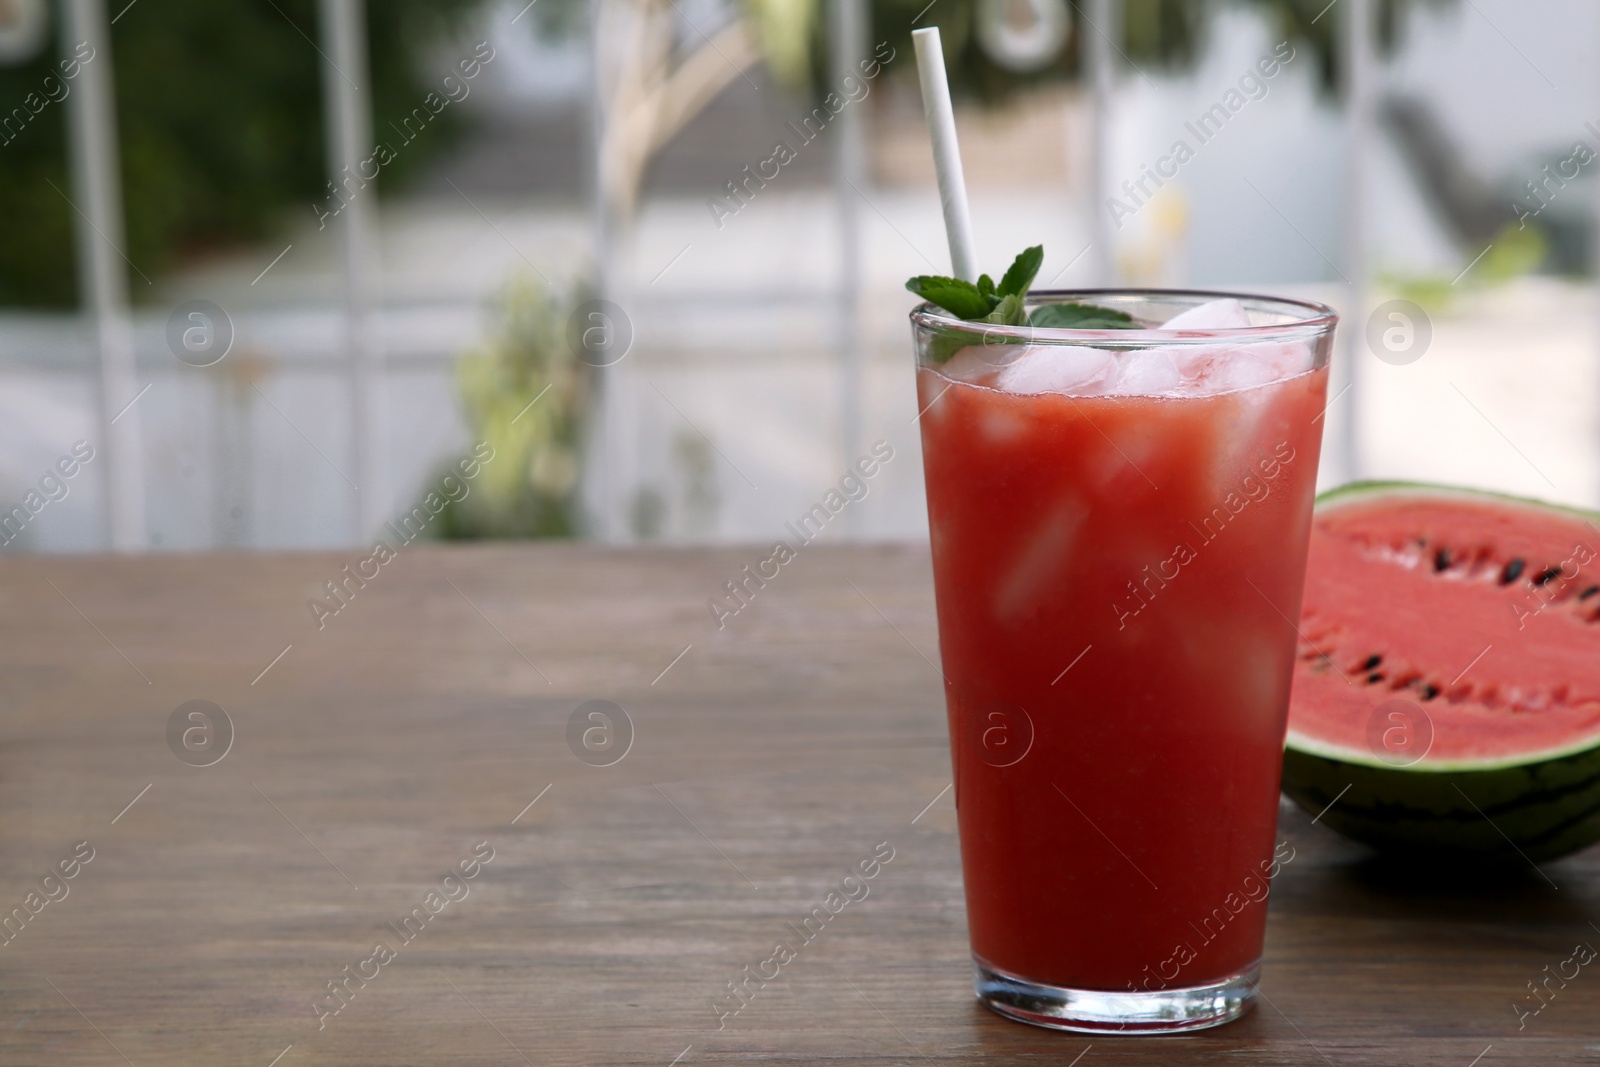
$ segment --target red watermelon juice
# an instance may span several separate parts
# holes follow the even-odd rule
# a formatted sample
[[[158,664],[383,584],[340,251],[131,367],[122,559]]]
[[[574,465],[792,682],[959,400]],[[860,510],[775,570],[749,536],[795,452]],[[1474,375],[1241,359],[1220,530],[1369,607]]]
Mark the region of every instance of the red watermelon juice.
[[[1319,305],[1170,293],[1033,294],[1033,299],[1094,300],[1173,331],[1073,332],[983,328],[926,307],[913,314],[919,345],[918,391],[935,585],[970,933],[980,999],[1005,1015],[1056,1028],[1136,1032],[1190,1029],[1226,1022],[1249,1008],[1263,942],[1269,879],[1293,851],[1274,849],[1280,770],[1327,384],[1333,315]],[[965,329],[975,343],[942,360]],[[1220,320],[1231,328],[1177,330]]]

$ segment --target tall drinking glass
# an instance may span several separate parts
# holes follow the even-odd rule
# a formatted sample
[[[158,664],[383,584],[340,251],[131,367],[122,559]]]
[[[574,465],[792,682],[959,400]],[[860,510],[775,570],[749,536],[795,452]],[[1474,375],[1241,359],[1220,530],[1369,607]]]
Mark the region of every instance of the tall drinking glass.
[[[921,429],[938,617],[969,925],[979,999],[1002,1015],[1043,1026],[1087,1031],[1168,1032],[1214,1026],[1242,1015],[1254,1000],[1271,878],[1294,852],[1275,843],[1279,780],[1335,317],[1325,305],[1260,297],[1165,291],[1032,292],[1029,304],[1088,303],[1124,312],[1149,329],[1078,330],[993,326],[957,320],[929,304],[913,311]],[[1229,328],[1176,328],[1222,319]]]

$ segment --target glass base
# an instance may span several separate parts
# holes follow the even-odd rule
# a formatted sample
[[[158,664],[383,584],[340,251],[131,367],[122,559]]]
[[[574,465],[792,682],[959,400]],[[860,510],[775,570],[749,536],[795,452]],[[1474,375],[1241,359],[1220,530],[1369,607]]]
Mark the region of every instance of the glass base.
[[[1001,972],[975,957],[975,990],[982,1004],[1006,1018],[1046,1028],[1093,1033],[1156,1034],[1184,1032],[1218,1026],[1239,1018],[1254,1005],[1259,962],[1226,979],[1196,987],[1126,992],[1074,989],[1035,983]]]

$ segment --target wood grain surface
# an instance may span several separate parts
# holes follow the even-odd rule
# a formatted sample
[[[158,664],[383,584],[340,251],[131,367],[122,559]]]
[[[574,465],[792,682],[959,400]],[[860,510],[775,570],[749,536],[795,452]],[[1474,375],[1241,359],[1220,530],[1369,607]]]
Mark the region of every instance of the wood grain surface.
[[[1281,831],[1297,850],[1273,890],[1261,1006],[1241,1023],[1183,1038],[1095,1038],[1037,1030],[993,1017],[972,1000],[927,554],[910,548],[807,548],[719,632],[706,601],[762,553],[754,549],[623,551],[565,546],[407,547],[319,628],[306,603],[360,553],[7,560],[0,569],[4,638],[0,643],[0,910],[26,915],[0,943],[0,1065],[407,1065],[1013,1062],[1051,1064],[1572,1064],[1600,1062],[1600,964],[1585,967],[1537,1004],[1529,992],[1586,941],[1600,947],[1600,851],[1499,878],[1390,870],[1288,808]],[[762,963],[859,860],[887,841],[894,859],[736,1014],[718,1020],[733,981]],[[569,719],[587,700],[613,701],[632,723],[631,747],[609,767],[569,742]],[[167,735],[175,709],[192,700],[213,701],[232,724],[231,748],[209,767]]]

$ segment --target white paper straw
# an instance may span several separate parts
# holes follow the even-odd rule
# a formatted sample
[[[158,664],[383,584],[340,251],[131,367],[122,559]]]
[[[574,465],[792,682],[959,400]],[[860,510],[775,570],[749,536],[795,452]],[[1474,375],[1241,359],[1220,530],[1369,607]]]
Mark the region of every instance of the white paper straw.
[[[926,118],[931,142],[954,276],[974,283],[978,277],[977,258],[951,100],[938,27],[916,29],[912,33]]]

